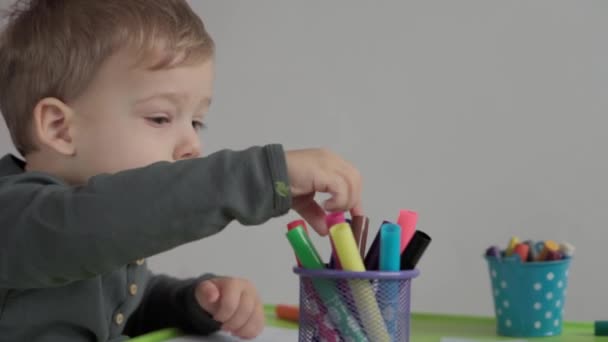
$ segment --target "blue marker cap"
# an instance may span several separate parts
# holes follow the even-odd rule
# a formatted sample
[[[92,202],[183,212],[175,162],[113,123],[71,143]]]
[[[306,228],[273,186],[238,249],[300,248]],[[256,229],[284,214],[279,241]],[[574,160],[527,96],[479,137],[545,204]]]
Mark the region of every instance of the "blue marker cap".
[[[400,271],[400,256],[401,234],[401,228],[398,224],[390,223],[382,224],[380,235],[381,233],[380,250],[380,271]]]

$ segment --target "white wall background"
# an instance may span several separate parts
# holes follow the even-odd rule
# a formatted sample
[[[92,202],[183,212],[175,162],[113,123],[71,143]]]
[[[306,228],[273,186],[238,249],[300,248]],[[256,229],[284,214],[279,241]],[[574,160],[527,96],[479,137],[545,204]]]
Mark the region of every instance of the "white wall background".
[[[435,239],[420,265],[422,273],[413,287],[413,310],[474,314],[492,314],[488,272],[481,256],[488,244],[506,244],[511,234],[530,239],[554,239],[575,244],[578,254],[572,267],[565,318],[572,320],[606,319],[608,277],[605,252],[608,241],[608,158],[605,154],[608,99],[608,2],[599,1],[345,1],[191,1],[193,6],[203,18],[218,45],[216,94],[205,141],[208,153],[225,147],[234,148],[280,141],[288,148],[326,145],[359,166],[365,179],[364,204],[375,230],[383,219],[395,219],[400,207],[420,211],[419,226]],[[266,302],[297,302],[297,279],[291,272],[294,257],[284,236],[286,222],[296,217],[292,214],[256,227],[229,226],[223,233],[151,258],[153,270],[188,277],[207,271],[253,279]],[[0,152],[12,152],[5,127],[0,132]],[[329,241],[317,237],[317,245],[328,257]]]

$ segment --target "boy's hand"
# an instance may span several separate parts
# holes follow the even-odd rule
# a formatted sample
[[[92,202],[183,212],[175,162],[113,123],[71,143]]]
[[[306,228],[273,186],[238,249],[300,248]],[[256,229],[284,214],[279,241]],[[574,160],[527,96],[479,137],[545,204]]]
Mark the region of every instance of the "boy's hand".
[[[242,279],[221,277],[200,282],[195,291],[196,298],[200,306],[206,311],[212,315],[214,319],[222,324],[222,330],[229,332],[233,335],[245,339],[250,339],[255,337],[262,332],[265,322],[265,318],[262,304],[255,288],[249,281]]]
[[[292,207],[321,235],[327,235],[328,231],[325,221],[326,211],[350,211],[352,215],[362,215],[361,200],[362,180],[359,172],[349,163],[330,151],[323,149],[305,149],[286,152],[286,158],[293,202]],[[329,193],[332,197],[323,203],[323,208],[313,199],[317,192]]]

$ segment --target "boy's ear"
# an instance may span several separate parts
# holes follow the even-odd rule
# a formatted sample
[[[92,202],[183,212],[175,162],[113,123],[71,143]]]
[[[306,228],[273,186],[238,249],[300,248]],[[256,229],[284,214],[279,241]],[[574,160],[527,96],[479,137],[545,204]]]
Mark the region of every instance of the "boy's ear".
[[[73,122],[74,113],[72,109],[62,101],[56,98],[48,97],[39,101],[34,108],[33,113],[34,124],[33,126],[36,139],[42,145],[64,155],[75,155],[75,148],[71,134],[71,126]]]

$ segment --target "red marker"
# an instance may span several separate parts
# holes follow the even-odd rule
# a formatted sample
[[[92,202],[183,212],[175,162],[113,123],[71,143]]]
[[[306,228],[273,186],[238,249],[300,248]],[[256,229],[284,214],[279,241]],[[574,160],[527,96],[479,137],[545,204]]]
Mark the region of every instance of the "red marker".
[[[528,259],[528,255],[530,250],[530,246],[524,243],[520,243],[515,246],[515,247],[513,251],[514,254],[518,254],[520,256],[521,262],[526,262]]]
[[[418,216],[416,212],[408,210],[401,210],[398,218],[397,223],[401,228],[401,246],[400,250],[402,254],[409,243],[412,238],[414,234]]]

